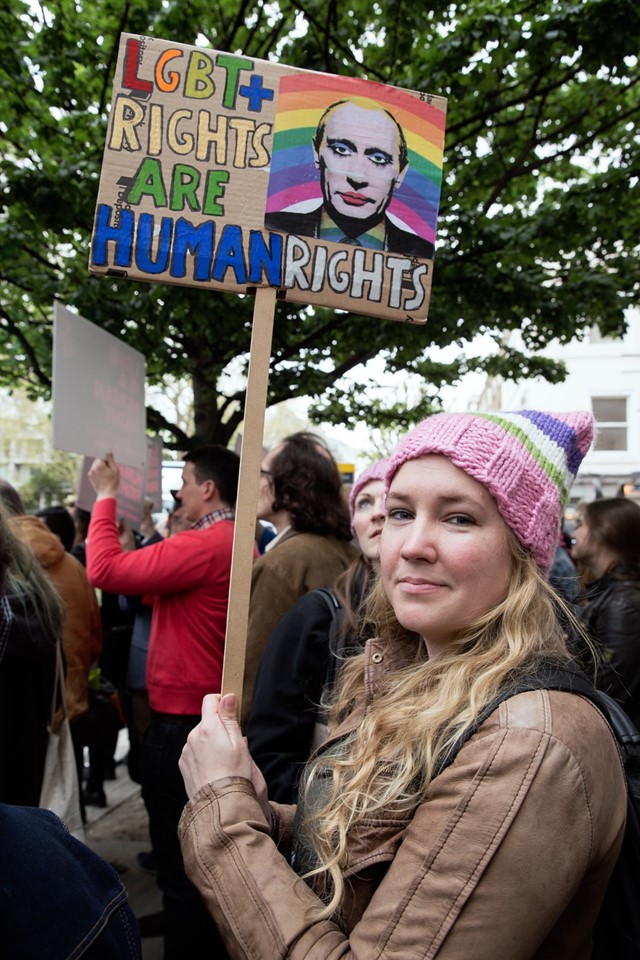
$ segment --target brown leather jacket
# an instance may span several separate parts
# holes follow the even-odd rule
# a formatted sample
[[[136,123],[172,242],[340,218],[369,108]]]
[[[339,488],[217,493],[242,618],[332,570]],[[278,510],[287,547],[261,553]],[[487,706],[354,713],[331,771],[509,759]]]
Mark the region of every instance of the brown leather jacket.
[[[295,808],[274,806],[273,823],[268,825],[250,782],[241,778],[229,778],[203,787],[184,810],[179,829],[186,870],[222,930],[231,958],[311,960],[414,958],[454,960],[584,960],[590,956],[591,930],[620,848],[626,813],[626,786],[614,738],[604,719],[588,700],[564,692],[533,691],[505,700],[461,750],[453,764],[432,782],[427,797],[408,822],[373,822],[352,845],[347,933],[331,920],[315,920],[316,896],[285,860]],[[358,723],[390,654],[375,640],[367,644],[368,668],[365,700],[337,734]]]

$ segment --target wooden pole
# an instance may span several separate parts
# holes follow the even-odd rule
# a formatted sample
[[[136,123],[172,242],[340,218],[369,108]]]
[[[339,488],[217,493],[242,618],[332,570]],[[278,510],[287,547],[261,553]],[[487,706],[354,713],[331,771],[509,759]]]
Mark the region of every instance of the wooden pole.
[[[251,583],[251,571],[253,563],[260,463],[262,458],[262,446],[277,288],[266,287],[256,289],[244,418],[238,493],[234,537],[221,693],[235,692],[239,705],[242,697]]]

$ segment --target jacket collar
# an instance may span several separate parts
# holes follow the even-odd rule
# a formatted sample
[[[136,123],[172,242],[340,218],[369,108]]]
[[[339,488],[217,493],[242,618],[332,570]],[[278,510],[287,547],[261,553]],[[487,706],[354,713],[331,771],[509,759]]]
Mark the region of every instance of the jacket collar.
[[[375,638],[367,640],[364,649],[365,664],[364,675],[364,695],[359,699],[350,713],[332,733],[328,741],[322,745],[322,750],[328,744],[348,736],[359,726],[370,705],[382,689],[386,675],[391,671],[406,666],[415,661],[417,639],[412,638],[391,643]]]

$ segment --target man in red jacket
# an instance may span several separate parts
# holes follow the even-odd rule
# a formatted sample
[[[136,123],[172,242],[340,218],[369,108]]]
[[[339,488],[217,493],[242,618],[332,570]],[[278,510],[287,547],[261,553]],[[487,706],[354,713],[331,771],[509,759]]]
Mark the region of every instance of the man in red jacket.
[[[152,843],[158,864],[158,884],[163,892],[165,960],[204,956],[227,956],[196,891],[185,876],[177,836],[177,824],[187,799],[177,762],[190,730],[199,722],[203,695],[220,691],[233,539],[233,524],[239,468],[238,455],[221,446],[207,446],[186,454],[181,488],[176,495],[192,528],[139,551],[123,551],[119,541],[115,499],[119,485],[119,470],[112,456],[94,461],[88,475],[97,495],[87,539],[87,570],[91,583],[111,592],[132,595],[154,595],[147,667],[147,685],[152,720],[141,749],[141,776],[143,796],[148,810]]]

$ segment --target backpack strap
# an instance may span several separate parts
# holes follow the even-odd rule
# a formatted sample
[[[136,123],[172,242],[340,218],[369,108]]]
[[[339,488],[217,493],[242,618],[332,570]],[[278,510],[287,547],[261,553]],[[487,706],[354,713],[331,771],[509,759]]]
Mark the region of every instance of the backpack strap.
[[[323,681],[321,701],[323,701],[324,694],[336,680],[342,654],[346,646],[345,631],[342,630],[344,611],[335,594],[331,588],[317,588],[312,592],[323,600],[330,612],[331,617],[328,640],[328,662],[325,676]],[[310,747],[312,754],[318,749],[328,737],[328,720],[325,707],[321,705],[318,710]]]
[[[346,635],[342,628],[344,617],[344,611],[334,592],[331,588],[318,588],[313,592],[323,599],[331,614],[328,643],[329,655],[329,661],[323,689],[330,687],[335,681],[344,650],[346,646]]]
[[[539,689],[558,690],[582,696],[591,701],[602,714],[610,726],[617,743],[624,770],[627,790],[627,816],[623,842],[619,857],[608,884],[603,904],[593,930],[592,960],[637,960],[640,955],[640,916],[638,912],[640,864],[640,734],[621,706],[608,695],[596,690],[586,675],[570,663],[561,665],[546,662],[533,674],[506,685],[499,693],[480,713],[473,725],[462,733],[438,766],[435,776],[452,763],[459,751],[500,703],[522,692]]]

